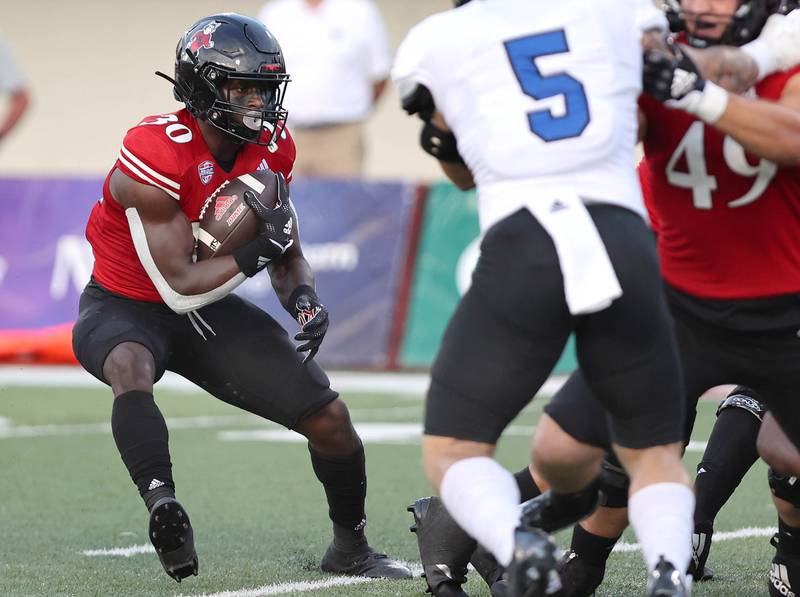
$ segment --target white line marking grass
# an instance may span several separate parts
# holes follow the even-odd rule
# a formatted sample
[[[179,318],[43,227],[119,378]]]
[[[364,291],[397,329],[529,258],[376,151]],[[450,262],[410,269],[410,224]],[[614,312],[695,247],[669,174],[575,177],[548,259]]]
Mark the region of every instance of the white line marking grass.
[[[753,527],[747,527],[733,531],[713,533],[712,543],[746,538],[759,537],[771,537],[778,529],[774,527],[761,528]],[[623,553],[639,551],[639,544],[635,543],[619,543],[613,548],[613,552],[619,552]]]
[[[235,590],[220,592],[178,596],[181,597],[259,597],[313,591],[338,586],[344,586],[371,582],[377,579],[357,577],[334,577],[329,579],[314,581],[303,581],[266,585],[250,589]],[[154,552],[153,546],[147,544],[118,548],[111,548],[84,550],[80,554],[91,557],[127,557]],[[774,527],[759,528],[755,527],[748,527],[732,531],[714,533],[713,542],[718,542],[758,537],[770,537],[778,530]],[[612,550],[617,553],[631,553],[639,550],[639,545],[634,543],[618,543]],[[417,578],[422,572],[421,566],[417,563],[403,562],[409,566]]]
[[[363,443],[419,444],[422,436],[422,424],[418,423],[357,422],[353,424]],[[246,441],[292,443],[306,443],[308,439],[296,432],[284,429],[253,429],[251,430],[231,430],[218,432],[217,438],[222,441]],[[532,437],[535,426],[516,426],[512,425],[504,431],[504,436],[515,436]]]
[[[402,396],[407,395],[424,396],[431,378],[426,373],[329,371],[331,386],[338,391],[348,393],[389,394]],[[87,387],[106,388],[106,386],[78,366],[0,365],[0,386],[65,387]],[[196,392],[202,390],[187,380],[171,372],[167,372],[155,387],[181,391]],[[540,393],[546,395],[553,395],[566,381],[566,376],[552,376],[542,387]]]
[[[82,555],[90,557],[108,556],[115,557],[130,557],[134,555],[138,555],[148,553],[155,553],[154,547],[150,544],[145,544],[141,545],[135,545],[127,547],[113,548],[105,548],[80,551]]]
[[[257,597],[314,591],[339,586],[344,586],[368,583],[374,581],[375,579],[361,577],[335,577],[330,579],[315,581],[304,581],[263,586],[252,589],[248,589],[233,591],[227,591],[215,593],[207,593],[187,596],[181,595],[178,597]]]

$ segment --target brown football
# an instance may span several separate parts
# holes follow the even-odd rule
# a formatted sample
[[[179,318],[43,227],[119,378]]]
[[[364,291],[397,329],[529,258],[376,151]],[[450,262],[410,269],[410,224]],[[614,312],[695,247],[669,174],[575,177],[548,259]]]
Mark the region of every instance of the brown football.
[[[258,217],[244,200],[244,192],[253,192],[265,207],[274,208],[278,199],[278,185],[275,174],[268,170],[263,170],[243,175],[225,182],[206,200],[200,212],[196,254],[198,261],[228,254],[257,237]]]

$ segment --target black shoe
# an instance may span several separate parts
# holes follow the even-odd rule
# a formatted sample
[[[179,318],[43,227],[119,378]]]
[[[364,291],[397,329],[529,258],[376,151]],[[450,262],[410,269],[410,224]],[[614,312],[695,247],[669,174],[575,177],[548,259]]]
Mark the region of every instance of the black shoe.
[[[797,594],[797,590],[793,587],[800,587],[800,558],[782,552],[779,546],[779,535],[776,533],[771,540],[771,544],[777,548],[776,554],[771,563],[768,579],[768,588],[770,597],[785,597]]]
[[[506,576],[509,597],[543,597],[547,595],[556,593],[560,588],[560,584],[556,570],[557,562],[556,554],[557,548],[555,544],[549,536],[541,530],[519,527],[515,532],[515,546],[512,560],[507,569]]]
[[[408,567],[382,553],[376,552],[365,543],[364,548],[354,552],[344,551],[331,543],[321,561],[321,569],[326,572],[371,578],[404,579],[412,579],[412,574]]]
[[[503,579],[505,570],[497,561],[491,553],[479,544],[470,558],[470,562],[489,587],[492,597],[504,597],[507,593],[507,584]]]
[[[679,570],[676,569],[674,565],[666,561],[662,556],[653,571],[651,571],[647,587],[647,597],[688,597],[690,593],[689,587],[687,587],[686,580]]]
[[[563,555],[558,564],[558,572],[565,594],[571,597],[592,597],[604,579],[605,565],[591,565],[585,559],[580,557],[576,552],[569,550]]]
[[[198,574],[198,559],[195,551],[191,524],[187,513],[180,503],[172,497],[166,497],[157,501],[150,512],[149,533],[149,538],[155,549],[161,563],[167,574],[180,583],[183,578]]]
[[[424,576],[428,586],[427,591],[438,597],[468,597],[461,587],[466,581],[467,565],[476,546],[475,540],[465,533],[450,515],[438,497],[428,497],[419,499],[406,509],[414,515],[414,523],[409,529],[416,534]]]
[[[602,497],[599,480],[595,480],[586,488],[577,492],[566,494],[556,494],[551,491],[547,491],[521,504],[521,526],[541,529],[548,533],[553,533],[576,523],[591,514],[597,507]]]
[[[714,572],[706,566],[706,562],[709,555],[713,533],[713,527],[709,524],[698,524],[695,527],[692,537],[692,555],[687,574],[693,576],[694,581],[700,582],[710,580],[714,578]]]

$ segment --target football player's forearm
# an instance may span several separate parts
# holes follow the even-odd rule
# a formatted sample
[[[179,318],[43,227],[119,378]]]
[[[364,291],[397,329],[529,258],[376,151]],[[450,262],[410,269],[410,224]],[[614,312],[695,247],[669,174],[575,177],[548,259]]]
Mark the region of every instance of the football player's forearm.
[[[757,156],[781,165],[791,166],[800,165],[800,112],[777,103],[761,100],[751,100],[735,95],[731,95],[726,109],[722,116],[714,125],[717,129],[733,138],[749,152]]]
[[[313,288],[315,284],[313,272],[307,260],[301,255],[295,255],[282,260],[269,264],[268,269],[273,287],[282,305],[286,308],[290,297],[293,291],[298,287],[302,285],[309,286]]]
[[[440,161],[440,166],[445,174],[460,190],[464,191],[469,190],[475,187],[475,183],[471,172],[464,164]]]
[[[758,81],[759,71],[755,60],[738,48],[727,46],[718,46],[701,49],[697,49],[681,44],[681,49],[689,55],[698,67],[703,77],[734,93],[742,93],[748,90]]]

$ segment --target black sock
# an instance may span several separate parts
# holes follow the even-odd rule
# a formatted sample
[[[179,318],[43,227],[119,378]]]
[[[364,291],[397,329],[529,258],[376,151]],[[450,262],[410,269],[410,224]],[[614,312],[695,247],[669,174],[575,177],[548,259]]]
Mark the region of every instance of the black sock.
[[[111,421],[113,435],[122,459],[139,491],[149,509],[154,501],[170,491],[175,492],[168,446],[168,431],[163,417],[155,403],[152,394],[141,391],[129,391],[116,397],[113,404]]]
[[[526,467],[514,474],[521,496],[520,501],[524,502],[541,494],[540,490],[533,479],[530,473],[529,467]]]
[[[800,528],[791,527],[787,524],[779,517],[778,522],[778,551],[783,554],[790,555],[796,557],[800,556]]]
[[[571,545],[571,549],[589,564],[596,566],[604,566],[614,546],[620,537],[612,538],[608,538],[593,534],[584,529],[580,524],[576,524],[573,530]]]
[[[329,507],[329,515],[334,524],[334,543],[340,548],[350,551],[363,547],[366,543],[364,528],[366,524],[365,501],[367,489],[364,448],[360,445],[357,451],[347,458],[333,459],[323,457],[314,451],[309,444],[309,450],[314,472],[324,487]]]
[[[716,421],[702,459],[698,466],[695,484],[696,504],[694,521],[696,526],[707,527],[712,526],[716,515],[732,494],[744,476],[757,459],[756,440],[761,422],[751,413],[741,408],[734,407],[722,409]]]

